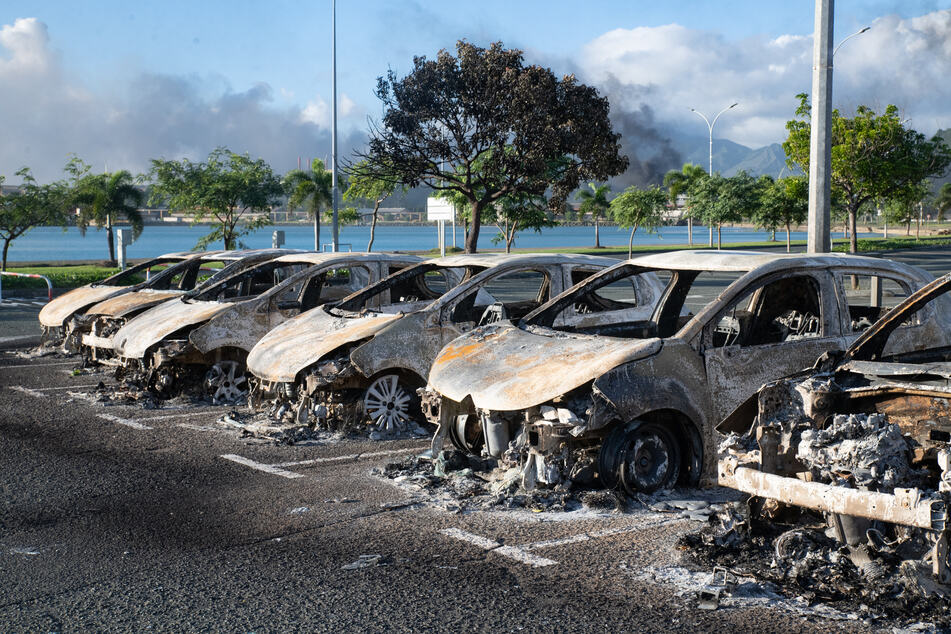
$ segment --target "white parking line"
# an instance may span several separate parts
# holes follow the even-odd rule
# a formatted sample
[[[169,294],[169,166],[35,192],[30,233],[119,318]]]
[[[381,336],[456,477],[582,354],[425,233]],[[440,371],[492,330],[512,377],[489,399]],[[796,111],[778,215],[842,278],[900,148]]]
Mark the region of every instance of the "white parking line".
[[[21,386],[13,385],[9,388],[31,396],[42,398],[46,396],[42,392]]]
[[[4,366],[0,366],[0,370],[9,369],[35,368],[40,367],[48,367],[66,365],[77,365],[81,362],[78,359],[73,361],[61,362],[53,363],[31,364],[22,365]]]
[[[139,430],[150,430],[153,428],[133,420],[123,418],[109,414],[97,414],[97,417],[104,420],[122,425]]]
[[[194,431],[209,432],[232,433],[232,430],[212,425],[200,425],[189,423],[180,423],[176,426]]]
[[[277,466],[260,463],[234,454],[227,454],[220,457],[265,473],[276,475],[289,479],[304,478],[302,474],[295,473],[282,469]]]
[[[540,567],[558,565],[556,561],[535,555],[518,547],[506,546],[484,537],[467,532],[457,528],[442,529],[440,533],[447,536],[476,546],[484,550],[497,553],[508,558],[533,567]]]
[[[60,386],[40,388],[34,388],[34,390],[39,392],[59,390],[77,389],[81,389],[93,387],[98,387],[98,382],[97,384],[77,385]]]
[[[280,463],[273,465],[279,467],[286,467],[306,465],[347,461],[391,455],[411,453],[418,451],[418,448],[408,448],[404,449],[389,450],[373,452],[353,454],[341,456],[322,458]]]
[[[557,539],[545,540],[517,546],[505,546],[493,540],[455,528],[444,529],[439,531],[443,535],[474,545],[484,550],[496,552],[506,557],[533,567],[556,565],[559,562],[536,555],[530,551],[584,542],[589,540],[625,534],[650,528],[677,521],[683,521],[678,517],[668,517],[657,520],[652,518],[647,521],[629,526],[611,528],[579,534]]]
[[[191,412],[176,414],[157,416],[147,417],[136,419],[142,421],[154,421],[187,418],[198,416],[206,416],[211,415],[220,416],[221,413],[204,411],[205,412]]]

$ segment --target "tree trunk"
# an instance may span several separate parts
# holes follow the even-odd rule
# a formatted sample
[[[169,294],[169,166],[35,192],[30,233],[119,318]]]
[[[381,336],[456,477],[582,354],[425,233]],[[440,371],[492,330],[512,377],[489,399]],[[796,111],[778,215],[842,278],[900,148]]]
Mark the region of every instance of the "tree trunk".
[[[717,225],[717,250],[719,251],[721,248],[721,225],[719,222]]]
[[[771,233],[770,237],[770,241],[774,242],[775,240],[776,242],[776,229],[774,228],[772,228],[770,233]]]
[[[692,219],[689,215],[687,219],[688,242],[688,246],[693,246],[693,226]]]
[[[633,252],[633,242],[635,233],[638,227],[639,226],[635,224],[632,228],[630,235],[629,242],[629,246],[628,259],[630,259],[634,256],[632,254]]]
[[[106,230],[108,244],[109,260],[110,266],[116,266],[115,247],[112,226],[110,217],[107,215]]]
[[[321,250],[320,237],[320,212],[319,207],[314,210],[314,250],[319,252]]]
[[[786,239],[787,253],[791,252],[791,243],[790,234],[791,230],[790,223],[787,222],[785,226],[786,226]]]
[[[709,227],[709,240],[708,247],[711,248],[713,247],[713,224],[711,223]]]
[[[13,240],[9,238],[4,238],[4,244],[2,254],[2,265],[0,265],[0,271],[6,271],[7,265],[7,260],[8,250],[10,243]]]
[[[909,217],[906,222],[906,237],[910,237],[910,230],[911,220]]]
[[[855,230],[856,226],[857,213],[857,209],[850,208],[848,211],[848,218],[847,220],[849,232],[850,253],[857,254],[857,239]]]
[[[597,249],[601,248],[599,237],[599,219],[596,215],[594,218],[595,226],[595,248]]]
[[[920,240],[920,232],[922,220],[923,209],[923,205],[919,202],[919,213],[917,218],[916,235],[916,240]]]
[[[371,252],[375,236],[375,230],[377,222],[378,216],[378,212],[381,202],[382,201],[376,201],[373,211],[372,216],[370,231],[369,241],[367,249],[367,252]]]
[[[483,206],[479,201],[471,201],[471,225],[466,237],[465,244],[465,253],[470,254],[477,253],[478,245],[478,239],[481,226],[481,211]]]

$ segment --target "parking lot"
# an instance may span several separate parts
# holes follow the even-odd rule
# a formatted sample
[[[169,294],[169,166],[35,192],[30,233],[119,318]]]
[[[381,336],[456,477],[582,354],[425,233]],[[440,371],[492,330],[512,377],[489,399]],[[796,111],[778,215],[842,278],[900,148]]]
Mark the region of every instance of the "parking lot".
[[[676,544],[681,535],[700,528],[701,522],[636,506],[629,512],[499,510],[452,513],[413,489],[376,476],[372,469],[426,449],[427,440],[365,441],[352,439],[288,446],[242,436],[239,431],[218,422],[227,407],[195,406],[145,409],[140,405],[104,405],[88,397],[99,382],[114,382],[109,372],[77,372],[78,360],[56,357],[22,358],[24,325],[37,308],[0,306],[0,345],[0,436],[0,479],[4,500],[0,516],[0,620],[8,631],[138,630],[455,630],[662,630],[865,631],[870,627],[855,615],[830,613],[790,600],[758,595],[708,612],[697,608],[696,593],[712,571],[692,567]],[[938,274],[949,269],[948,252],[912,252],[910,261]],[[683,491],[683,499],[717,498],[718,493]]]

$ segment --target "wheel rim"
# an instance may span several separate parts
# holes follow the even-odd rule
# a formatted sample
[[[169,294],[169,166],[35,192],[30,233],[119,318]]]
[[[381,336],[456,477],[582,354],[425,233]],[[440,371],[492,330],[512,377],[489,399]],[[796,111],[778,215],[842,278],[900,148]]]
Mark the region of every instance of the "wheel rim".
[[[248,392],[247,387],[247,380],[243,370],[238,362],[225,360],[214,364],[206,376],[206,389],[215,402],[225,402],[232,403],[246,396]]]
[[[379,431],[394,431],[403,429],[412,419],[412,396],[402,383],[397,375],[385,375],[373,381],[366,391],[364,399],[364,409],[367,415]]]
[[[620,468],[621,481],[627,493],[651,493],[659,489],[671,487],[676,483],[679,472],[680,455],[677,441],[668,431],[659,426],[651,425],[637,429],[629,435],[622,454],[622,462]]]
[[[482,428],[477,416],[472,413],[464,417],[458,416],[450,423],[449,432],[449,437],[453,445],[462,452],[472,455],[479,455],[484,443]]]

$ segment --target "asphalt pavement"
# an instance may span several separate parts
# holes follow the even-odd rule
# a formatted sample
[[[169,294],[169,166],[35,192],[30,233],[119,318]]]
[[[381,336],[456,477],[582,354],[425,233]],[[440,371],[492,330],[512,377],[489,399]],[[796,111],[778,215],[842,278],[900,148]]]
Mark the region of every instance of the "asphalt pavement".
[[[373,468],[425,449],[426,442],[343,440],[308,446],[284,446],[246,437],[216,422],[227,408],[200,406],[147,410],[138,405],[104,405],[88,398],[96,383],[114,381],[108,373],[79,370],[77,360],[57,357],[21,358],[26,336],[36,337],[36,306],[17,305],[0,303],[0,409],[0,621],[5,631],[443,631],[629,631],[866,631],[870,626],[853,616],[821,614],[795,602],[750,601],[709,612],[697,608],[696,592],[711,571],[693,569],[676,546],[678,537],[701,526],[699,522],[644,510],[630,513],[485,511],[457,514],[430,502],[416,490],[373,475]],[[951,250],[895,254],[936,274],[951,270]]]

